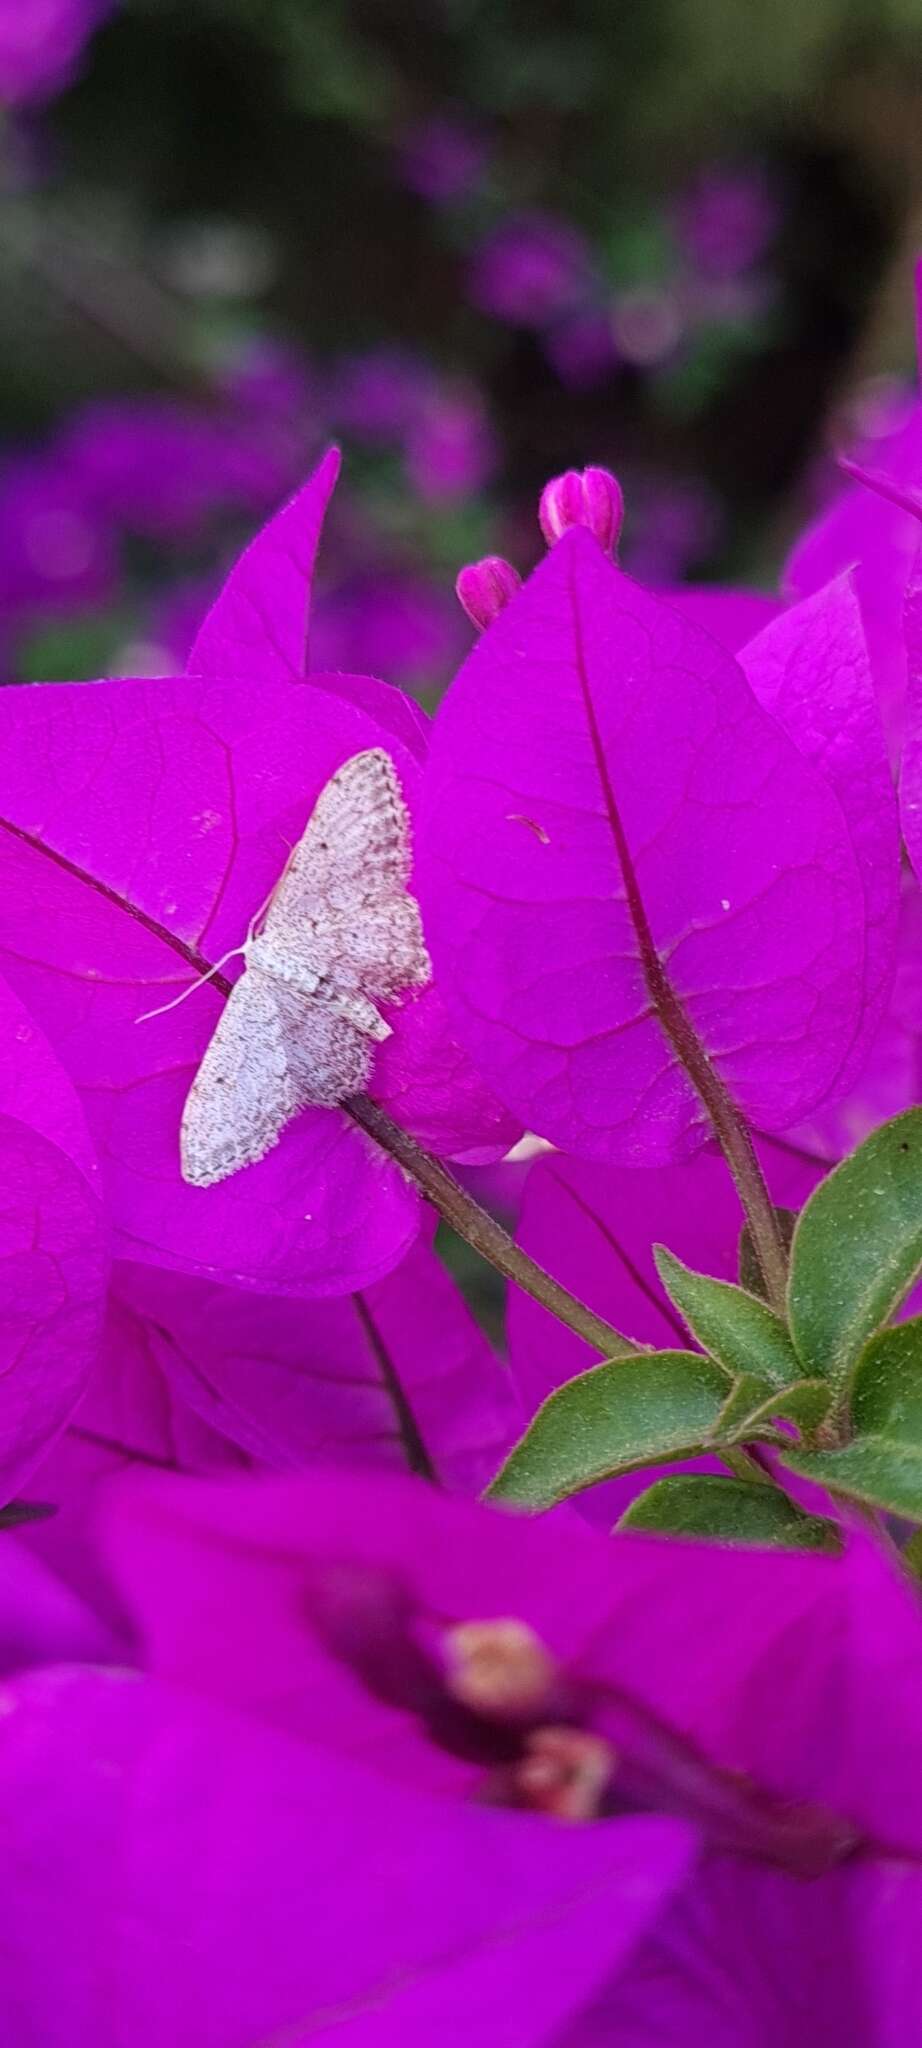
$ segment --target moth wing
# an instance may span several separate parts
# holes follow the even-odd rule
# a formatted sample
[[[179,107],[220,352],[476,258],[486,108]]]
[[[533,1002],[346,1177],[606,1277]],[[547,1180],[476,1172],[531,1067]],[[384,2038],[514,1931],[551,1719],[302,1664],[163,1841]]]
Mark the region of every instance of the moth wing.
[[[231,991],[187,1097],[180,1130],[181,1166],[184,1180],[199,1186],[214,1184],[262,1157],[272,1148],[300,1103],[288,1052],[288,1035],[273,980],[257,970],[247,970]]]
[[[392,759],[383,748],[362,751],[344,762],[325,786],[274,893],[259,934],[262,952],[328,981],[331,991],[390,999],[407,987],[424,985],[432,975],[416,900],[406,891],[411,861],[410,820]]]
[[[274,1147],[287,1123],[303,1106],[332,1106],[364,1087],[373,1061],[371,1041],[327,1003],[308,999],[258,969],[250,967],[233,987],[184,1104],[180,1138],[182,1176],[191,1185],[210,1186],[262,1158]]]

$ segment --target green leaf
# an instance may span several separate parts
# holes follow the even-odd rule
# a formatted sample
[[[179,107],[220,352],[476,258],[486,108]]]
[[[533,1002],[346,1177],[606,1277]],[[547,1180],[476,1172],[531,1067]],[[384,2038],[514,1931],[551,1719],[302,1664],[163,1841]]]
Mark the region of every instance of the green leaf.
[[[783,1386],[802,1375],[800,1363],[781,1318],[762,1301],[737,1286],[694,1272],[659,1244],[654,1247],[654,1257],[661,1280],[695,1337],[726,1370],[734,1375],[757,1374],[774,1385]]]
[[[743,1226],[740,1234],[738,1253],[738,1268],[740,1284],[745,1290],[761,1299],[766,1299],[766,1290],[761,1265],[752,1242],[750,1229],[748,1223]],[[774,1207],[774,1213],[785,1250],[789,1251],[798,1218],[798,1212],[784,1207]]]
[[[922,1579],[922,1530],[916,1530],[905,1545],[902,1552],[902,1559],[904,1564],[913,1574],[917,1578]]]
[[[672,1474],[656,1482],[632,1503],[616,1525],[618,1530],[659,1531],[689,1537],[708,1538],[730,1544],[835,1551],[842,1545],[834,1522],[807,1514],[776,1487],[713,1475]]]
[[[782,1389],[777,1389],[750,1375],[744,1375],[734,1386],[717,1421],[711,1440],[715,1444],[739,1443],[758,1437],[773,1441],[788,1441],[770,1426],[777,1420],[791,1421],[802,1431],[813,1432],[825,1417],[831,1404],[832,1391],[827,1381],[819,1380],[799,1380]]]
[[[726,1375],[710,1360],[691,1352],[668,1351],[614,1358],[568,1381],[546,1400],[486,1492],[488,1498],[517,1502],[535,1509],[545,1508],[603,1480],[642,1465],[696,1453],[720,1412],[727,1395]]]
[[[812,1454],[784,1450],[783,1464],[834,1492],[846,1494],[891,1512],[922,1521],[922,1316],[882,1332],[866,1346],[855,1373],[851,1391],[852,1441],[840,1448]]]
[[[836,1388],[843,1385],[869,1337],[888,1321],[922,1270],[922,1108],[915,1108],[883,1125],[819,1185],[805,1206],[794,1234],[789,1285],[789,1317],[792,1337],[808,1374],[826,1376]]]

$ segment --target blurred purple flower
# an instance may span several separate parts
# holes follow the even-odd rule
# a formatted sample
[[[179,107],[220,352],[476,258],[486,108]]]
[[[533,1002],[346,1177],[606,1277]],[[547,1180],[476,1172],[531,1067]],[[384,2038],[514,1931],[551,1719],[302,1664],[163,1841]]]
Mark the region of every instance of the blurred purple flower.
[[[655,588],[682,582],[688,571],[709,555],[720,528],[720,511],[713,493],[705,483],[696,479],[641,478],[629,494],[630,512],[621,547],[622,564],[638,580]]]
[[[80,474],[57,451],[11,461],[0,472],[0,614],[20,623],[48,614],[75,613],[108,602],[116,589],[116,563],[110,524],[95,506]]]
[[[612,331],[617,352],[624,361],[642,370],[656,368],[675,356],[684,338],[686,319],[685,305],[678,292],[672,286],[651,284],[620,291],[613,298],[611,313]]]
[[[66,88],[76,70],[86,43],[105,16],[111,11],[115,0],[0,0],[0,103],[16,104],[47,99]]]
[[[412,351],[385,345],[345,360],[333,378],[329,404],[338,428],[372,442],[401,442],[432,393],[434,377],[430,366]]]
[[[106,1554],[139,1628],[147,1677],[117,1682],[93,1670],[38,1672],[5,1689],[0,1754],[0,1823],[15,1881],[4,1898],[5,1993],[28,2042],[96,2048],[235,2048],[246,2039],[348,2039],[358,2048],[396,2048],[455,2038],[536,2048],[708,2040],[726,2048],[854,2042],[857,2048],[901,2048],[922,2026],[916,1955],[922,1839],[918,1694],[922,1625],[912,1590],[863,1538],[836,1561],[595,1536],[571,1518],[534,1522],[447,1500],[420,1484],[317,1474],[303,1481],[198,1485],[158,1478],[123,1493],[107,1514]]]
[[[268,337],[257,337],[240,351],[224,374],[222,382],[230,400],[248,411],[295,420],[305,417],[315,396],[314,379],[302,353]]]
[[[408,429],[405,458],[408,480],[425,503],[437,504],[471,496],[484,488],[495,466],[497,451],[482,402],[476,394],[457,389],[445,389],[421,408]]]
[[[541,327],[577,303],[585,291],[590,268],[590,251],[582,234],[571,224],[555,216],[535,211],[506,219],[485,238],[472,261],[469,280],[471,298],[481,309],[499,319],[518,325]]]
[[[279,443],[262,425],[235,415],[234,421],[167,399],[96,401],[76,415],[58,442],[58,457],[91,511],[111,525],[158,538],[184,538],[201,529],[218,511],[233,509],[258,513],[290,484],[295,450],[284,435]]]
[[[435,206],[445,206],[469,196],[481,182],[489,162],[489,150],[485,139],[469,119],[440,113],[421,120],[404,131],[399,147],[398,160],[403,181],[412,190]]]
[[[543,342],[545,353],[560,379],[568,388],[578,391],[593,388],[614,374],[620,363],[610,312],[603,310],[588,309],[574,312],[554,324],[546,331]]]
[[[716,278],[732,278],[758,263],[779,227],[781,205],[766,173],[758,166],[735,169],[711,169],[703,172],[681,197],[673,211],[678,242],[688,260],[701,271]]]
[[[464,644],[453,605],[442,592],[416,574],[383,570],[353,577],[318,600],[312,626],[312,662],[318,671],[339,669],[386,675],[404,689],[434,688],[446,676]]]

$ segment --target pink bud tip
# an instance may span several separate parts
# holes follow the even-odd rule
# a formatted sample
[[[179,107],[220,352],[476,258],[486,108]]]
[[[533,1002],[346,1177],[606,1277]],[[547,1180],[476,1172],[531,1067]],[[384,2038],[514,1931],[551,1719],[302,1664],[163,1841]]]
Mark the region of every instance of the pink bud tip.
[[[584,526],[590,530],[607,553],[613,553],[620,533],[624,508],[622,491],[613,475],[603,468],[589,467],[581,472],[572,470],[550,481],[542,492],[539,508],[539,521],[546,543],[551,546],[572,526]]]
[[[490,556],[462,568],[456,580],[456,593],[461,604],[471,621],[480,629],[484,629],[496,619],[520,587],[521,579],[517,571],[508,561],[498,556]]]

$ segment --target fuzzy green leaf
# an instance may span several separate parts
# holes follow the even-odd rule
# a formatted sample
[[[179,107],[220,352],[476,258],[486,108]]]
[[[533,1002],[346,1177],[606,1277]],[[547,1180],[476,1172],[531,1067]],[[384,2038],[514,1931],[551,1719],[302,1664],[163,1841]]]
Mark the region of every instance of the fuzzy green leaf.
[[[696,1453],[716,1420],[728,1394],[725,1374],[709,1359],[692,1352],[664,1351],[610,1360],[570,1380],[545,1401],[487,1491],[488,1498],[519,1503],[534,1509],[546,1508],[605,1479],[643,1465]]]
[[[882,1332],[868,1344],[855,1371],[850,1400],[853,1440],[841,1448],[812,1454],[784,1450],[783,1463],[833,1492],[845,1494],[886,1510],[922,1522],[922,1316]]]
[[[743,1376],[736,1384],[719,1417],[712,1436],[714,1444],[738,1443],[757,1438],[774,1441],[784,1440],[772,1426],[775,1421],[788,1420],[802,1431],[812,1432],[827,1415],[833,1395],[827,1381],[799,1379],[784,1389],[776,1389],[751,1376]]]
[[[843,1386],[868,1339],[890,1318],[922,1270],[922,1107],[905,1112],[880,1128],[818,1186],[804,1208],[794,1233],[789,1284],[789,1315],[792,1338],[809,1376],[823,1375],[837,1388]]]
[[[658,1531],[688,1537],[706,1538],[730,1544],[831,1551],[841,1548],[834,1522],[807,1514],[776,1487],[713,1475],[672,1474],[656,1482],[632,1503],[617,1525],[618,1530]]]
[[[782,1321],[764,1302],[740,1288],[691,1270],[661,1245],[653,1248],[659,1277],[696,1339],[731,1375],[756,1374],[778,1387],[802,1376],[800,1362]]]

